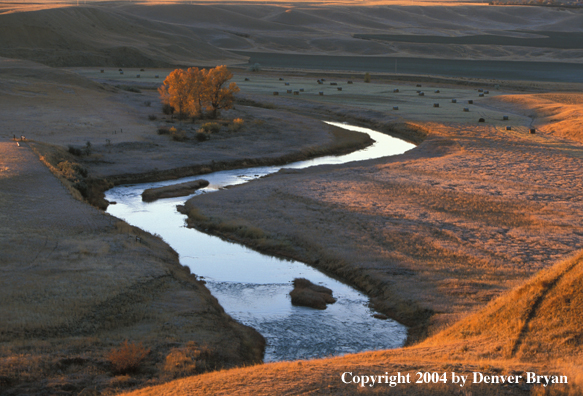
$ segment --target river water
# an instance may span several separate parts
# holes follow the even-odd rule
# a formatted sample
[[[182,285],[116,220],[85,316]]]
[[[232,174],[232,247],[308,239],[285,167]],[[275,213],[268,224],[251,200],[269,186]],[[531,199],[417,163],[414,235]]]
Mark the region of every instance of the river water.
[[[241,245],[226,241],[185,226],[186,217],[178,212],[176,207],[196,195],[214,192],[230,185],[242,184],[285,168],[298,169],[327,164],[338,164],[400,154],[413,148],[412,144],[369,129],[337,123],[328,123],[347,129],[368,133],[375,143],[367,148],[343,156],[328,156],[281,166],[261,167],[224,171],[161,182],[117,186],[106,193],[106,199],[118,203],[107,208],[109,213],[151,233],[158,234],[179,253],[181,264],[189,267],[193,273],[205,279],[207,287],[228,313],[238,321],[254,328],[267,339],[265,361],[275,361],[316,358],[370,350],[396,348],[403,346],[407,332],[406,327],[394,321],[373,318],[374,311],[368,308],[369,299],[366,295],[340,282],[301,262],[280,259],[258,253]],[[337,302],[322,310],[293,306],[288,293],[293,289],[291,282],[295,277],[303,277],[332,289]],[[188,197],[169,198],[147,203],[141,201],[141,194],[146,189],[190,181],[203,178],[210,182],[209,186]]]

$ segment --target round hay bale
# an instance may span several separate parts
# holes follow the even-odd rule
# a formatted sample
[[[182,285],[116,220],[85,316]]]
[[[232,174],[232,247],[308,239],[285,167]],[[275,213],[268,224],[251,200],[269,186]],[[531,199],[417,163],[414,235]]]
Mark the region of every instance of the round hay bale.
[[[339,85],[335,82],[331,82],[330,85],[332,86],[336,86]]]
[[[284,79],[283,78],[279,78],[279,81],[283,81]]]
[[[299,90],[300,92],[304,92],[304,88],[300,88]]]
[[[485,120],[484,118],[479,118],[478,122],[482,123],[486,121]]]
[[[294,91],[293,94],[295,95],[299,95],[299,91]]]
[[[292,93],[292,91],[293,90],[289,89],[287,91],[288,94]]]
[[[478,89],[478,92],[483,92],[483,89]]]
[[[529,131],[530,134],[534,134],[536,133],[536,129],[534,128],[530,128]]]
[[[421,84],[417,84],[416,87],[422,87],[422,85]]]
[[[440,93],[440,90],[435,90],[434,93]]]
[[[394,89],[393,92],[395,93],[399,93],[399,89]]]
[[[485,94],[481,93],[480,92],[479,97],[484,97],[484,95]]]
[[[155,75],[155,78],[158,79],[159,77],[159,75]]]
[[[279,94],[279,92],[278,91],[274,91],[273,94],[273,96],[278,96]]]
[[[439,103],[435,103],[434,102],[433,107],[437,107],[435,108],[439,107]]]
[[[487,90],[483,92],[485,93],[483,94],[489,94],[489,91]]]
[[[288,86],[291,84],[288,82],[283,83],[286,85],[284,86]]]
[[[324,95],[324,92],[323,91],[319,91],[319,95],[322,96]]]
[[[346,82],[349,84],[353,84],[353,81],[349,80]]]
[[[473,104],[473,100],[468,100],[468,104]]]
[[[457,103],[457,99],[453,99],[452,98],[451,103]]]
[[[342,87],[338,87],[337,89],[338,91],[342,91]]]
[[[506,130],[511,130],[512,129],[511,126],[506,126]]]
[[[250,79],[249,78],[245,78],[244,81],[250,81]]]
[[[419,92],[419,96],[424,96],[424,92]]]
[[[503,120],[509,120],[509,116],[505,115],[503,116]]]
[[[464,113],[465,112],[469,112],[469,108],[465,107],[467,108],[463,108]]]
[[[393,106],[393,110],[399,110],[399,107],[397,106]]]
[[[122,71],[120,71],[120,75],[123,75],[125,73]]]
[[[137,73],[136,78],[140,78],[140,74],[138,74]]]
[[[103,73],[104,73],[104,69],[101,69],[100,72]]]

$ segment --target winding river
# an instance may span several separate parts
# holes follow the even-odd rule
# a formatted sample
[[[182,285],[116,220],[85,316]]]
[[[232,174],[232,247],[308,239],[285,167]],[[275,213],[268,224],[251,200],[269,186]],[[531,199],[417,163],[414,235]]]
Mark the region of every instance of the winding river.
[[[328,156],[286,165],[229,170],[169,181],[118,186],[106,192],[106,199],[118,202],[108,207],[109,213],[149,232],[158,234],[179,253],[181,264],[190,267],[191,272],[206,280],[206,285],[228,313],[237,320],[256,329],[267,339],[265,362],[314,358],[371,350],[402,347],[406,338],[407,328],[395,321],[372,318],[374,312],[368,306],[369,300],[366,295],[300,262],[279,259],[261,254],[236,243],[232,243],[185,226],[185,216],[176,211],[176,207],[192,197],[168,198],[149,203],[142,202],[141,193],[148,188],[164,186],[204,178],[210,182],[209,186],[196,192],[193,196],[216,191],[227,186],[245,183],[284,168],[298,169],[327,164],[339,164],[400,154],[413,148],[412,144],[369,129],[329,122],[333,125],[369,134],[376,143],[366,148],[343,156]],[[322,311],[303,307],[292,306],[289,295],[292,288],[291,281],[297,277],[303,277],[332,289],[338,301]]]

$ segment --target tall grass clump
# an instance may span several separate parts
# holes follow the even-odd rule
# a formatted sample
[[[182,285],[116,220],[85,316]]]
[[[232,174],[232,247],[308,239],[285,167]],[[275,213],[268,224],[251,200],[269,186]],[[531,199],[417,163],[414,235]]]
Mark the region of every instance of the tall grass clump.
[[[150,349],[145,348],[141,343],[138,344],[130,343],[126,340],[119,348],[114,349],[107,355],[107,359],[111,364],[113,372],[117,374],[125,374],[137,371],[140,367],[142,363],[150,353]]]

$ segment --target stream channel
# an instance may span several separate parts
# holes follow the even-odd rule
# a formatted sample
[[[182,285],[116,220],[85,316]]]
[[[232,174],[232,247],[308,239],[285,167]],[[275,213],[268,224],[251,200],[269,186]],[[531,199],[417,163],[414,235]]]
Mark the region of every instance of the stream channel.
[[[370,129],[329,122],[332,125],[369,134],[375,143],[367,148],[339,156],[328,156],[281,166],[272,166],[230,170],[160,182],[118,186],[106,192],[106,199],[118,203],[107,208],[109,213],[151,233],[158,234],[179,253],[181,264],[189,267],[191,272],[204,279],[208,288],[229,315],[244,324],[253,327],[265,337],[267,342],[265,362],[315,358],[371,350],[403,347],[407,334],[406,327],[392,320],[382,320],[371,317],[375,313],[368,306],[370,298],[353,288],[301,262],[279,259],[259,253],[237,243],[229,242],[194,229],[186,228],[185,217],[175,208],[196,195],[217,191],[227,186],[242,184],[286,168],[300,169],[319,165],[348,163],[399,154],[412,149],[414,145]],[[332,289],[337,302],[322,310],[296,306],[292,306],[289,294],[293,287],[291,281],[297,277],[303,277]],[[195,180],[201,178],[210,181],[209,186],[188,197],[169,198],[147,203],[142,201],[141,194],[145,189],[170,185]]]

